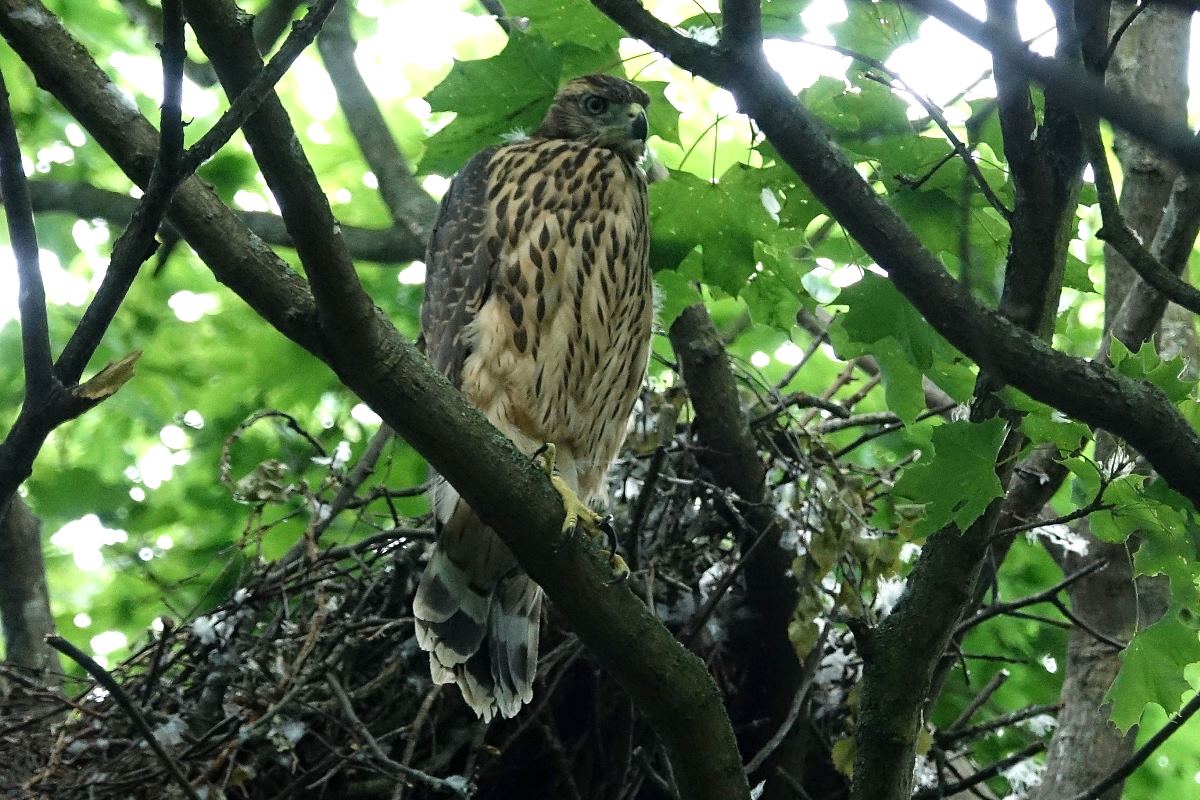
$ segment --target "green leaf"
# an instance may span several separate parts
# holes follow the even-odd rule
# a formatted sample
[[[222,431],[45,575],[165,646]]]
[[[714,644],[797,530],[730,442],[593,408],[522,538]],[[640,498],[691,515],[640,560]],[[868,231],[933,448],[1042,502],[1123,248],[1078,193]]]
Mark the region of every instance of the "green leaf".
[[[569,42],[594,50],[612,49],[624,34],[622,29],[590,3],[579,0],[506,0],[504,7],[508,17],[528,19],[527,33],[543,37],[547,42]]]
[[[562,54],[540,37],[513,31],[504,49],[494,57],[455,63],[447,77],[425,97],[432,110],[457,112],[458,117],[428,140],[426,152],[420,163],[421,172],[453,173],[475,152],[498,141],[500,135],[517,129],[530,130],[538,124],[558,88],[563,62]]]
[[[912,40],[924,16],[906,4],[866,2],[852,2],[846,4],[848,15],[846,20],[829,26],[829,31],[843,48],[880,60],[885,60],[899,46]]]
[[[997,454],[1006,432],[1006,423],[997,417],[982,423],[959,421],[940,426],[933,431],[932,441],[935,452],[932,459],[922,461],[905,471],[895,486],[895,494],[925,505],[925,517],[916,527],[917,535],[928,535],[953,522],[962,531],[982,514],[992,500],[1002,496],[1002,487],[995,471]]]
[[[660,81],[640,81],[636,84],[648,93],[651,99],[647,111],[647,115],[650,134],[676,144],[680,144],[679,131],[679,111],[666,96],[665,90],[669,83]]]
[[[513,108],[552,96],[557,89],[562,57],[542,37],[515,32],[509,36],[508,43],[500,53],[488,59],[456,62],[445,79],[425,97],[433,112],[452,111],[473,116],[510,113]]]
[[[1068,253],[1067,257],[1063,283],[1064,287],[1084,292],[1096,293],[1096,288],[1092,282],[1089,273],[1089,265],[1083,261]]]
[[[940,337],[889,281],[868,271],[861,280],[843,290],[836,303],[847,305],[847,311],[839,316],[840,325],[851,342],[868,345],[890,338],[895,340],[917,368],[924,369],[932,363],[933,353]]]
[[[1113,340],[1111,345],[1110,358],[1114,367],[1122,374],[1135,379],[1148,381],[1162,390],[1172,402],[1177,403],[1189,397],[1197,381],[1180,379],[1187,366],[1181,357],[1177,356],[1170,360],[1165,361],[1161,360],[1152,342],[1143,342],[1139,350],[1134,354],[1119,341]]]
[[[751,169],[740,165],[728,171],[717,184],[685,172],[672,171],[669,178],[650,186],[650,204],[652,239],[650,261],[655,270],[675,268],[697,245],[702,249],[703,281],[736,296],[755,268],[755,242],[775,226],[763,206],[760,190],[740,180],[740,172]],[[712,225],[713,219],[722,219],[722,225]]]
[[[675,270],[660,270],[653,275],[658,289],[656,296],[658,303],[658,319],[663,328],[667,330],[687,306],[702,302],[703,298],[693,283]],[[700,258],[699,251],[690,257]]]
[[[904,423],[911,424],[925,409],[922,375],[899,345],[894,339],[888,338],[877,343],[871,350],[879,366],[887,405]]]
[[[1183,693],[1192,689],[1184,676],[1184,668],[1200,661],[1200,637],[1195,630],[1182,623],[1176,614],[1169,615],[1137,634],[1121,656],[1122,665],[1119,673],[1105,697],[1105,701],[1112,704],[1111,719],[1120,731],[1126,732],[1140,720],[1146,705],[1154,702],[1170,714],[1179,708]]]

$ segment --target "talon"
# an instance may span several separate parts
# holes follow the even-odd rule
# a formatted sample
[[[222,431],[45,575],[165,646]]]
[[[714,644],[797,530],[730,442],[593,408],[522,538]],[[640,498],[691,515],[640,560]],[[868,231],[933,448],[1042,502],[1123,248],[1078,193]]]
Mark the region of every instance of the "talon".
[[[565,535],[569,535],[575,529],[581,527],[585,533],[592,537],[600,535],[601,517],[583,502],[561,476],[552,474],[549,479],[562,500],[565,511],[561,532]]]
[[[611,580],[607,581],[605,585],[613,585],[624,581],[628,579],[630,575],[630,570],[624,559],[619,555],[614,552],[610,554],[608,561],[613,576]]]
[[[556,550],[575,530],[580,529],[593,540],[603,536],[608,544],[608,561],[614,578],[608,584],[616,583],[629,578],[630,570],[623,558],[616,553],[617,539],[611,515],[598,513],[583,502],[567,482],[555,472],[556,445],[547,442],[533,454],[534,459],[541,457],[543,468],[556,492],[560,495],[564,508],[564,516],[561,528],[562,540],[554,546]]]

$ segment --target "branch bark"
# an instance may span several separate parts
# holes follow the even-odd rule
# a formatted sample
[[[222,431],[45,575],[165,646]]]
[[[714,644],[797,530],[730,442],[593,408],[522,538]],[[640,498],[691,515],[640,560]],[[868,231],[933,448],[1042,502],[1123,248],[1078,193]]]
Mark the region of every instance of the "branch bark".
[[[21,498],[14,497],[6,511],[0,508],[0,621],[3,625],[6,663],[39,675],[43,683],[57,684],[58,665],[53,650],[45,643],[45,637],[54,632],[54,628],[42,554],[41,523]]]
[[[757,752],[766,744],[765,734],[780,727],[802,683],[804,671],[787,633],[798,599],[795,581],[790,575],[791,554],[777,545],[783,530],[770,503],[765,483],[766,474],[749,421],[739,401],[737,385],[722,341],[704,306],[700,304],[686,308],[671,326],[670,337],[695,414],[694,428],[701,445],[697,458],[716,484],[734,493],[745,526],[733,523],[742,552],[749,614],[732,630],[733,644],[743,656],[750,672],[745,696],[739,698],[734,711],[740,719],[769,721],[764,731],[749,730],[742,738],[742,752]],[[806,737],[801,733],[784,737],[769,758],[763,759],[756,774],[767,781],[764,798],[787,797],[775,767],[802,772]]]

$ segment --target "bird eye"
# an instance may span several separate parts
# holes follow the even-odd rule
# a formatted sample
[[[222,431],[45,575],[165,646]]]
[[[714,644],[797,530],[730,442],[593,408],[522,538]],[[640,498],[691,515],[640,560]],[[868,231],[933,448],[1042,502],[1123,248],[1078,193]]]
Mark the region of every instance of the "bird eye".
[[[582,101],[582,106],[587,113],[594,115],[599,115],[606,111],[609,105],[608,101],[601,97],[593,94],[584,97]]]

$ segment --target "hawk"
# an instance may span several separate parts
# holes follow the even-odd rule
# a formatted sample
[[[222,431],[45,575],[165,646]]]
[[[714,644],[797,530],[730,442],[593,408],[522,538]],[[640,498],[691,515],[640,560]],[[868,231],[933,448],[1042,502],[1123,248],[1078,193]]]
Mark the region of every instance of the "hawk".
[[[568,510],[564,531],[579,520],[594,526],[596,517],[585,504],[601,492],[605,473],[620,448],[647,363],[653,310],[648,244],[646,179],[639,165],[648,131],[646,92],[625,80],[599,74],[573,79],[558,91],[540,127],[529,138],[481,151],[456,175],[443,199],[430,242],[421,323],[430,362],[526,454],[549,447],[548,468]],[[431,498],[439,539],[418,586],[413,606],[418,643],[430,654],[431,675],[436,684],[457,683],[467,703],[482,718],[512,717],[531,699],[537,659],[542,591],[519,567],[510,551],[444,480],[435,477]]]

